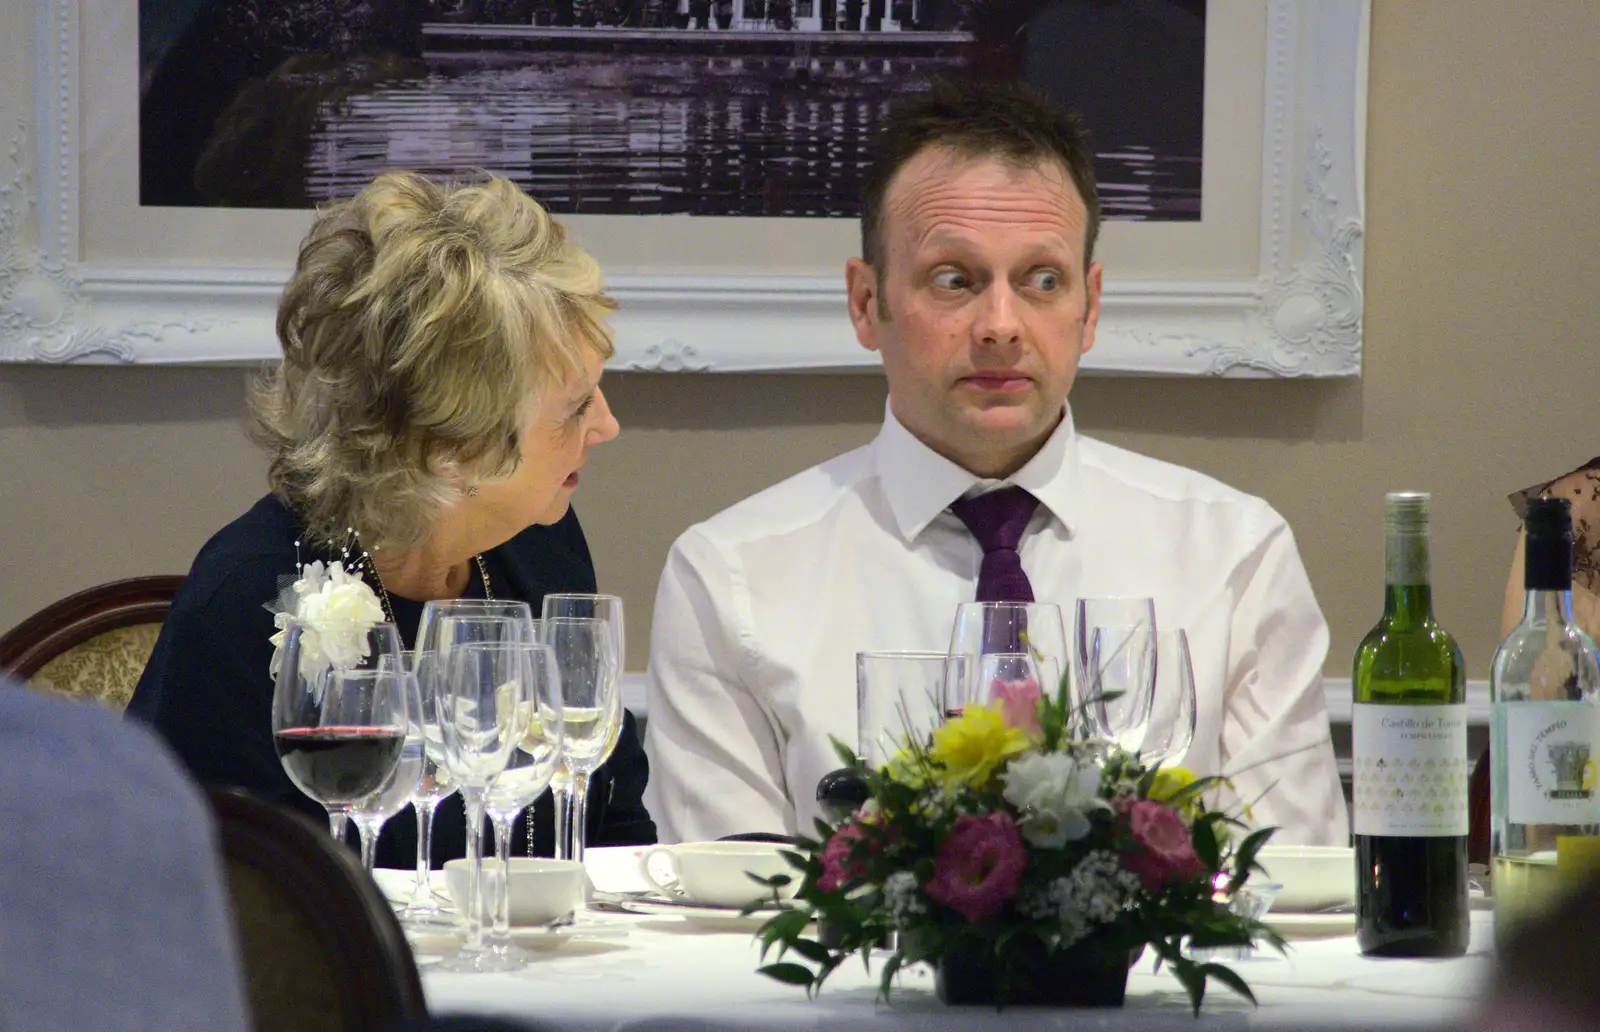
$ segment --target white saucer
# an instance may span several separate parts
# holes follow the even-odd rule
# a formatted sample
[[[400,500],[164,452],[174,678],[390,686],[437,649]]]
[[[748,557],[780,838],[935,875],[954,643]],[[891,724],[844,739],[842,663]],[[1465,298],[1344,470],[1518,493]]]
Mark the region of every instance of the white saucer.
[[[1354,912],[1334,913],[1299,913],[1271,911],[1261,920],[1287,939],[1314,939],[1338,937],[1354,934],[1356,921]]]
[[[619,905],[623,908],[636,913],[657,917],[675,917],[709,930],[730,931],[744,931],[756,929],[777,913],[777,908],[769,906],[745,915],[737,908],[716,907],[686,901],[672,901],[633,897],[623,900]]]

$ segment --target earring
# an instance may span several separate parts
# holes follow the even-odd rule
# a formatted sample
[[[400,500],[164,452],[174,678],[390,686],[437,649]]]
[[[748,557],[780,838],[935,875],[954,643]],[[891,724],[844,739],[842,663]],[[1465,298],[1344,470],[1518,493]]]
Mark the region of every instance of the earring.
[[[475,497],[479,494],[477,486],[470,486],[466,493],[468,497]]]

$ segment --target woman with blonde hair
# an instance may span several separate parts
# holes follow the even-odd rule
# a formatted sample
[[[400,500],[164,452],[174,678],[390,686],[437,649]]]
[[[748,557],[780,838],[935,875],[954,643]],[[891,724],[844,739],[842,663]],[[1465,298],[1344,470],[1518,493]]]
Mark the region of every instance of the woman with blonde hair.
[[[381,175],[355,197],[319,210],[278,308],[277,329],[284,357],[253,391],[255,435],[268,451],[270,493],[203,546],[169,615],[128,711],[156,727],[201,782],[237,786],[322,819],[323,809],[293,786],[279,763],[271,738],[273,616],[265,607],[279,596],[280,578],[315,560],[365,554],[361,573],[411,646],[424,602],[445,597],[527,600],[536,614],[546,593],[596,591],[595,574],[584,535],[569,504],[589,449],[619,432],[599,385],[603,362],[613,352],[606,319],[614,304],[603,292],[599,267],[538,204],[503,177],[445,186],[407,172]],[[654,842],[656,830],[641,802],[648,769],[630,714],[614,753],[591,785],[588,842],[599,846]],[[441,806],[434,832],[436,861],[464,853],[464,821],[458,798]],[[414,821],[390,821],[379,844],[379,865],[407,867],[416,853]],[[548,853],[554,841],[547,798],[536,813],[533,850]]]

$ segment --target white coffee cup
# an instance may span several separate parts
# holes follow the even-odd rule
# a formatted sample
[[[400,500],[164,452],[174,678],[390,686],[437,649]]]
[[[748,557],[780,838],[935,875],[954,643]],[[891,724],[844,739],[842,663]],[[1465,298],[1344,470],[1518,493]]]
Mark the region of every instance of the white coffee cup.
[[[583,899],[584,867],[579,862],[544,858],[514,857],[509,859],[510,875],[510,923],[515,926],[540,926],[552,924],[572,913]],[[480,887],[483,920],[492,922],[500,878],[500,864],[493,860],[486,860],[483,865]],[[461,858],[447,861],[444,866],[447,884],[452,898],[464,913],[467,898],[468,860]]]
[[[766,878],[786,873],[794,879],[778,893],[785,898],[792,896],[798,888],[802,875],[780,853],[789,846],[773,843],[751,842],[695,842],[651,847],[642,854],[640,862],[643,876],[666,896],[715,907],[738,908],[772,898],[773,890],[752,880],[751,875]],[[663,879],[651,865],[656,857],[666,858],[660,865],[669,868],[671,876]]]

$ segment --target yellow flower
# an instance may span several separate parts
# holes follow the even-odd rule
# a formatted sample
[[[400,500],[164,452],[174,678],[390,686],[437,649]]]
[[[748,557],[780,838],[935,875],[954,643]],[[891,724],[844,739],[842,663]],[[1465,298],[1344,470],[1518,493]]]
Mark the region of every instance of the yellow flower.
[[[913,789],[922,789],[926,783],[924,767],[909,749],[901,749],[883,766],[882,771],[890,780]]]
[[[1155,801],[1168,802],[1196,780],[1196,776],[1190,771],[1181,767],[1166,767],[1158,770],[1149,789],[1148,798]]]
[[[961,783],[979,787],[990,779],[999,765],[1009,758],[1027,751],[1033,746],[1026,733],[1005,723],[999,706],[969,705],[961,716],[951,719],[934,732],[929,756],[944,767],[943,779],[948,787]]]

